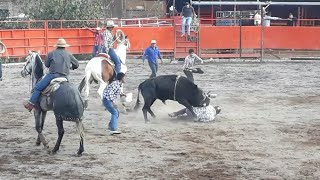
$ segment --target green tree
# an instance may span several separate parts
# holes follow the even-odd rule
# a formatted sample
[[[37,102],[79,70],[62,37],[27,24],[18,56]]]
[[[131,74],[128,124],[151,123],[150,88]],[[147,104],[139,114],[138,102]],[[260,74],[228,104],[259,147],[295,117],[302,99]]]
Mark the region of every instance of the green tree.
[[[80,20],[97,19],[103,17],[103,1],[99,0],[15,0],[18,5],[22,7],[22,11],[32,19],[37,20]]]

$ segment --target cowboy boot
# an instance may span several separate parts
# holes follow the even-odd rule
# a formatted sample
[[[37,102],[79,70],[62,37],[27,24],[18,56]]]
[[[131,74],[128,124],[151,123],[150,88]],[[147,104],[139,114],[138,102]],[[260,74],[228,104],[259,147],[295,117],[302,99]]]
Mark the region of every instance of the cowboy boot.
[[[34,107],[34,105],[33,104],[29,102],[26,102],[23,104],[26,109],[30,112],[31,112]]]

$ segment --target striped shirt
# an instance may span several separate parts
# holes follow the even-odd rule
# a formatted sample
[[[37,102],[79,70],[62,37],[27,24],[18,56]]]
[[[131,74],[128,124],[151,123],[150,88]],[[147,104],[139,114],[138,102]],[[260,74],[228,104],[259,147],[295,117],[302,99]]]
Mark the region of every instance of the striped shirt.
[[[192,69],[194,65],[195,61],[196,60],[201,61],[199,62],[203,63],[203,61],[200,57],[195,54],[191,54],[193,55],[188,55],[185,59],[183,67],[183,70],[188,69]]]
[[[121,92],[122,83],[118,80],[116,80],[114,81],[106,87],[103,93],[103,98],[108,100],[113,101],[115,100],[120,96]]]

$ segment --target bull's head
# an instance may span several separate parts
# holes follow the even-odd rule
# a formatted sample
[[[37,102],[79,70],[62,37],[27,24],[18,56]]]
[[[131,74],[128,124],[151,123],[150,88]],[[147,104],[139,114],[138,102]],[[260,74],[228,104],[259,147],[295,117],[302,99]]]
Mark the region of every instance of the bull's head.
[[[214,98],[218,95],[214,94],[211,94],[211,91],[210,91],[207,93],[203,92],[202,95],[202,101],[200,102],[200,106],[204,107],[209,105],[210,103],[210,98]]]

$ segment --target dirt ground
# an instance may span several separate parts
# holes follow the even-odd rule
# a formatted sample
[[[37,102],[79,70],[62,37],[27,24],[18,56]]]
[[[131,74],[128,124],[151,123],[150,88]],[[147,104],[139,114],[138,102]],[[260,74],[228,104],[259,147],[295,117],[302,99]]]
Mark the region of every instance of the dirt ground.
[[[89,102],[89,109],[85,111],[84,119],[85,133],[85,154],[81,157],[75,157],[75,153],[78,148],[79,140],[75,124],[71,122],[64,122],[65,133],[60,150],[56,155],[50,155],[40,146],[35,146],[37,132],[34,128],[34,117],[23,108],[22,101],[29,97],[29,79],[23,79],[20,75],[21,66],[10,66],[5,69],[4,81],[0,81],[0,179],[88,179],[92,180],[109,179],[320,179],[320,115],[319,111],[320,103],[320,62],[310,62],[287,63],[275,62],[262,63],[254,62],[226,63],[215,63],[205,64],[200,66],[206,74],[195,75],[195,82],[205,90],[211,90],[219,96],[212,100],[212,104],[221,106],[223,112],[218,115],[215,122],[207,123],[199,123],[168,118],[167,114],[183,107],[175,102],[169,100],[166,106],[157,100],[152,108],[158,118],[152,119],[150,124],[145,124],[140,110],[136,113],[125,115],[121,114],[119,122],[119,128],[122,134],[117,136],[109,136],[107,129],[107,125],[110,115],[103,108],[97,94],[98,85],[92,85]],[[150,73],[148,65],[143,65],[135,60],[129,60],[125,91],[134,93],[134,103],[136,98],[138,84],[148,77]],[[52,148],[57,138],[57,130],[53,113],[49,111],[44,129],[44,134]],[[181,64],[166,64],[159,67],[159,74],[181,74]],[[78,86],[83,76],[85,64],[81,64],[80,69],[72,72],[71,81]]]

